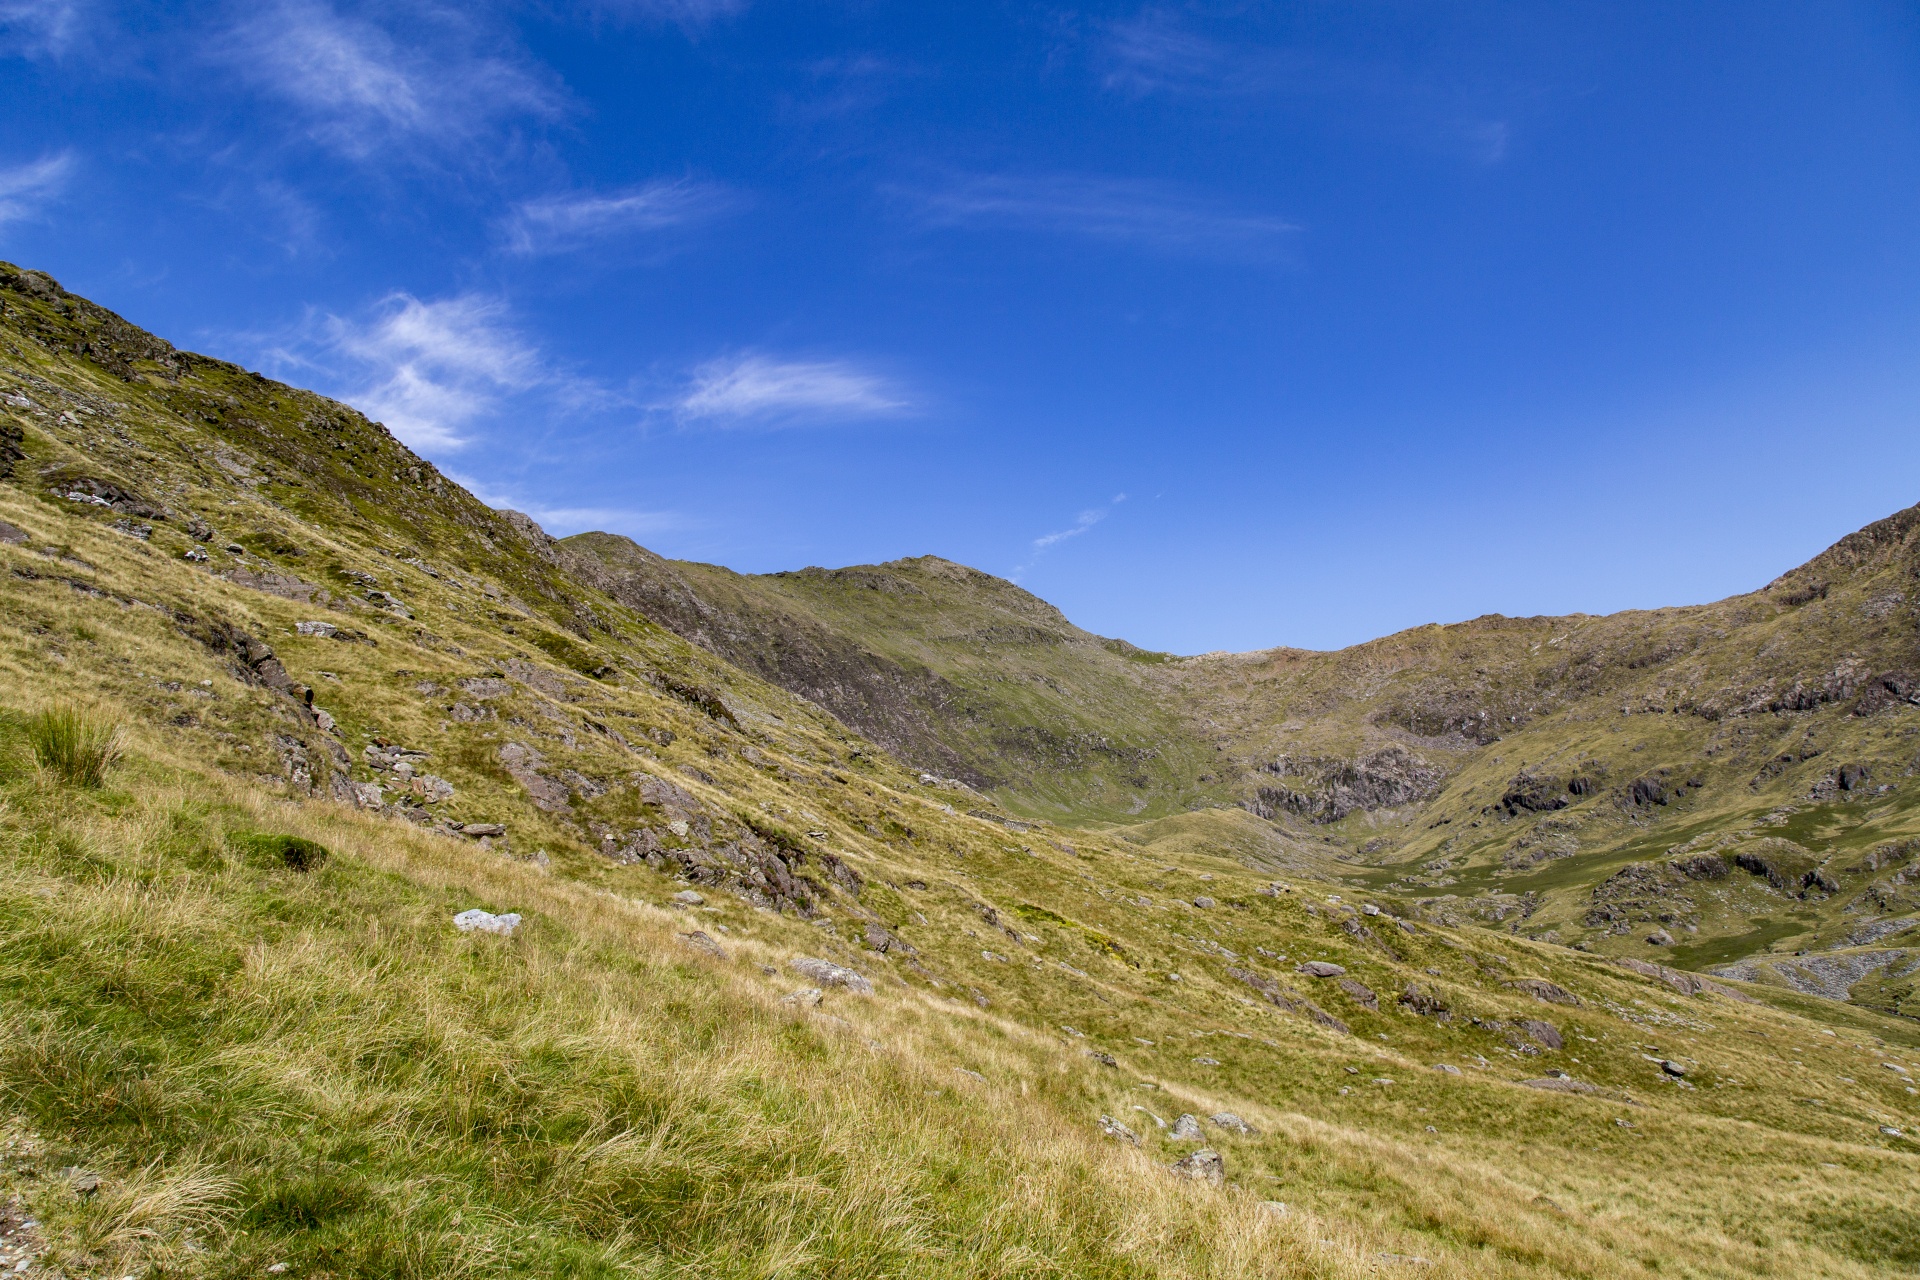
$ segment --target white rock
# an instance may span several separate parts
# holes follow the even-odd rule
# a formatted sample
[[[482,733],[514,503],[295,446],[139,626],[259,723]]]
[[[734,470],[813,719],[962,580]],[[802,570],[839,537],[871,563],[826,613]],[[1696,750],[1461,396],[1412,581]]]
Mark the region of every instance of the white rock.
[[[1191,1114],[1182,1114],[1176,1119],[1169,1133],[1170,1140],[1188,1142],[1204,1142],[1205,1137],[1195,1116]]]
[[[789,967],[802,976],[810,979],[824,987],[842,988],[857,994],[868,995],[874,994],[872,984],[865,976],[855,971],[822,959],[807,957],[800,957],[789,962]]]
[[[673,901],[686,905],[697,906],[704,905],[705,901],[704,897],[696,891],[690,889],[678,892],[673,895]]]
[[[480,909],[469,909],[452,918],[456,928],[463,932],[484,932],[510,936],[522,921],[518,912],[495,915]]]

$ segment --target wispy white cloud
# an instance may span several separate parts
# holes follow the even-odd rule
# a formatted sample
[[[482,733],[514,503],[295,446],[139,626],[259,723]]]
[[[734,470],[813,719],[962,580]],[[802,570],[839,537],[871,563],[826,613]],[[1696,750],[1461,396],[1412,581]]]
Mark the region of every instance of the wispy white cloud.
[[[456,9],[392,6],[380,11],[384,24],[341,12],[324,0],[279,0],[239,23],[215,47],[215,54],[260,89],[286,101],[304,114],[312,138],[351,157],[364,157],[393,145],[455,146],[470,143],[512,119],[558,115],[563,97],[551,79],[512,53],[488,48],[485,35]]]
[[[514,253],[528,256],[572,251],[615,237],[662,230],[718,216],[737,204],[734,196],[723,186],[683,179],[657,181],[613,191],[557,194],[526,201],[515,207],[502,226],[507,248]]]
[[[1080,511],[1072,524],[1062,529],[1042,535],[1032,540],[1026,559],[1012,571],[1011,578],[1017,582],[1043,554],[1058,544],[1084,535],[1101,523],[1129,496],[1125,493],[1119,493],[1101,506]]]
[[[44,57],[59,58],[84,40],[87,32],[86,6],[79,0],[0,0],[0,52],[29,58]]]
[[[1104,79],[1107,87],[1142,93],[1164,90],[1241,93],[1270,91],[1292,80],[1297,84],[1308,70],[1305,63],[1272,50],[1229,45],[1196,33],[1165,10],[1149,10],[1133,19],[1114,23],[1106,28],[1102,59],[1107,69]]]
[[[0,170],[0,227],[12,222],[29,220],[39,215],[44,206],[59,196],[74,166],[72,152],[60,152],[25,164]]]
[[[560,372],[542,352],[508,323],[506,305],[498,299],[472,294],[427,302],[406,293],[394,293],[358,320],[331,314],[317,315],[262,353],[273,366],[316,373],[342,397],[394,431],[405,443],[423,449],[452,451],[470,444],[470,428],[498,412],[513,398],[537,391],[551,403],[580,405],[610,398],[596,385]]]
[[[1392,62],[1343,56],[1320,49],[1217,39],[1193,29],[1186,17],[1165,8],[1150,8],[1133,18],[1104,26],[1097,56],[1108,89],[1139,95],[1159,93],[1219,97],[1323,97],[1379,112],[1390,131],[1417,138],[1425,146],[1488,166],[1506,157],[1512,124],[1466,99],[1485,96],[1463,91],[1454,77],[1425,75]]]
[[[1084,236],[1165,252],[1208,256],[1267,257],[1283,253],[1298,225],[1282,218],[1235,210],[1163,184],[1066,174],[1043,175],[979,175],[960,178],[938,187],[902,193],[916,201],[927,224],[938,226],[1002,225]]]
[[[752,353],[715,359],[697,368],[685,390],[670,405],[682,420],[771,424],[898,415],[913,408],[907,396],[887,379],[844,361],[783,360]]]

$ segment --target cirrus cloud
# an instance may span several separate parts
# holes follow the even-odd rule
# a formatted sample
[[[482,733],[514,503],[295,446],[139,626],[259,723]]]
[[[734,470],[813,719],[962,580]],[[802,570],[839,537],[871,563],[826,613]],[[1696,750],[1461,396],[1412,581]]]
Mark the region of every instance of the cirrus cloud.
[[[515,118],[558,116],[564,98],[551,74],[531,65],[502,41],[492,39],[458,10],[398,5],[379,10],[380,21],[343,12],[323,0],[280,0],[237,24],[214,47],[214,58],[232,67],[261,91],[284,100],[304,115],[309,137],[355,160],[398,146],[453,148],[469,145]]]
[[[507,249],[514,254],[529,256],[567,252],[616,237],[663,230],[700,221],[725,213],[737,202],[731,192],[716,184],[685,179],[656,181],[607,192],[580,192],[549,195],[520,203],[501,225]]]
[[[777,424],[787,422],[894,416],[912,409],[911,401],[887,379],[845,361],[784,360],[762,354],[751,353],[714,359],[697,368],[686,388],[670,406],[683,421]]]
[[[1282,218],[1236,210],[1180,189],[1152,182],[1071,174],[1001,175],[967,175],[937,186],[895,191],[916,203],[925,223],[935,228],[992,225],[1082,236],[1167,253],[1238,258],[1274,256],[1284,251],[1299,226]]]

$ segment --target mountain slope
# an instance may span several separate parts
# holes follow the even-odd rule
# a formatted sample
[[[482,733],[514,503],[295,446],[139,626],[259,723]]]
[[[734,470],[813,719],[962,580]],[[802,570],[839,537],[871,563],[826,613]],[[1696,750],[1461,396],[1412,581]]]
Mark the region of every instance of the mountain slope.
[[[1750,975],[1831,994],[1834,983],[1765,962],[1773,952],[1846,952],[1822,964],[1855,967],[1862,938],[1885,960],[1861,992],[1886,1010],[1919,1011],[1906,971],[1915,910],[1904,842],[1920,836],[1920,791],[1908,781],[1920,756],[1920,651],[1920,507],[1876,523],[1759,591],[1706,606],[1563,618],[1492,618],[1412,630],[1330,654],[1289,649],[1172,659],[1088,634],[1018,587],[931,557],[883,565],[754,576],[665,561],[609,534],[581,535],[565,543],[608,566],[611,591],[689,639],[818,704],[927,769],[950,770],[1020,812],[1077,823],[1142,821],[1234,803],[1270,822],[1271,844],[1299,864],[1383,868],[1368,884],[1428,898],[1429,909],[1608,952],[1701,965],[1758,960]],[[1670,866],[1667,850],[1720,857],[1720,868]],[[1797,871],[1751,870],[1769,857],[1745,846],[1764,842]]]
[[[1302,817],[1210,808],[1119,827],[1023,821],[963,788],[927,782],[822,709],[690,643],[606,590],[612,570],[511,514],[489,511],[344,405],[170,348],[36,274],[0,267],[0,720],[0,1084],[11,1131],[0,1178],[20,1201],[9,1242],[67,1275],[253,1275],[281,1261],[296,1275],[1364,1276],[1418,1255],[1433,1276],[1872,1275],[1920,1259],[1909,1206],[1920,1187],[1920,1038],[1908,1022],[1738,979],[1719,985],[1474,927],[1425,922],[1402,895],[1366,892]],[[121,725],[127,757],[99,790],[70,785],[36,759],[28,713],[46,704],[90,706]],[[1221,1185],[1175,1179],[1166,1167],[1200,1147],[1171,1126],[1185,1112],[1225,1164]],[[511,937],[457,933],[450,918],[468,907],[523,915]]]

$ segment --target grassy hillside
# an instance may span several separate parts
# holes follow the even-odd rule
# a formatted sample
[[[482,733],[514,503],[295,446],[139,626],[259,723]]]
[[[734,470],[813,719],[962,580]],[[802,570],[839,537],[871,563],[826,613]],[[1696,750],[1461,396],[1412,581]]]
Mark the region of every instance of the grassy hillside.
[[[933,556],[844,569],[744,576],[716,566],[666,562],[621,537],[595,533],[568,538],[563,544],[608,566],[611,593],[722,657],[822,706],[917,766],[995,794],[1018,812],[1057,819],[1116,818],[1177,812],[1195,797],[1213,795],[1210,751],[1175,711],[1162,705],[1148,672],[1166,658],[1074,627],[1055,608],[1006,581]]]
[[[0,421],[18,431],[0,499],[0,1087],[9,1249],[65,1276],[444,1275],[1741,1276],[1868,1276],[1920,1265],[1910,1205],[1920,1188],[1920,1042],[1910,1022],[1755,981],[1712,984],[1475,926],[1436,923],[1358,864],[1300,815],[1177,809],[1137,824],[1026,821],[901,763],[815,706],[661,627],[614,593],[610,568],[469,497],[344,406],[169,348],[36,275],[0,270]],[[94,787],[64,779],[37,712],[69,708],[120,732],[122,757]],[[523,917],[511,936],[459,933],[453,915],[474,907]],[[1219,1186],[1168,1171],[1204,1144],[1224,1165]],[[831,986],[825,960],[873,988]]]
[[[873,566],[752,576],[665,561],[608,534],[567,540],[611,570],[618,593],[691,640],[829,709],[924,767],[958,775],[1017,812],[1074,824],[1144,822],[1150,841],[1173,829],[1228,833],[1308,866],[1344,862],[1377,890],[1415,896],[1433,919],[1474,920],[1599,952],[1713,967],[1767,982],[1914,1013],[1920,899],[1910,882],[1920,800],[1920,627],[1913,597],[1920,570],[1920,507],[1875,524],[1759,591],[1710,605],[1595,617],[1507,619],[1424,627],[1330,654],[1291,650],[1175,659],[1088,634],[1012,584],[931,557]],[[1265,832],[1196,815],[1235,805],[1266,823]]]

